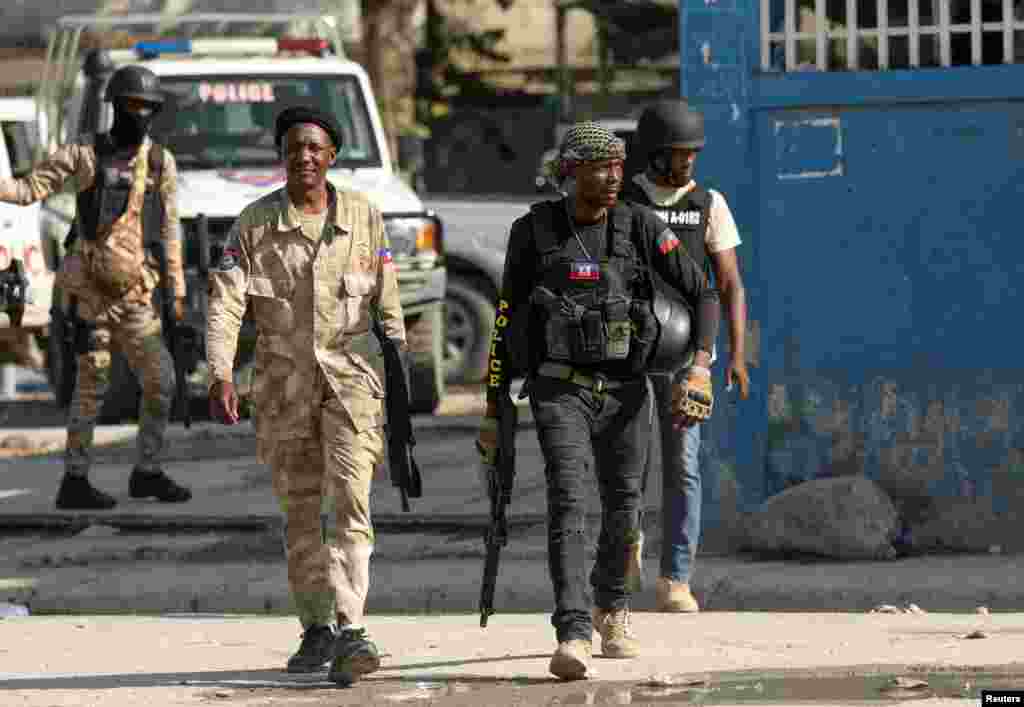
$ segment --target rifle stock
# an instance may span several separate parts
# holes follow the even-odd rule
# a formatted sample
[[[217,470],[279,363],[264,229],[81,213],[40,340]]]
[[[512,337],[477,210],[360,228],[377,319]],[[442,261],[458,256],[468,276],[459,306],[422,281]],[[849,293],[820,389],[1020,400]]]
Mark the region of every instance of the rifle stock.
[[[380,344],[384,359],[386,382],[386,399],[387,437],[389,468],[392,485],[399,489],[403,513],[410,511],[409,498],[420,498],[422,494],[422,483],[418,466],[412,453],[415,442],[411,421],[409,387],[406,368],[398,344],[386,335],[378,319],[373,317],[373,330]]]
[[[501,549],[508,543],[508,526],[507,509],[509,505],[515,477],[515,432],[517,424],[517,409],[507,393],[502,393],[498,408],[498,446],[494,469],[489,478],[490,522],[484,538],[486,554],[482,582],[480,604],[480,626],[486,628],[489,616],[495,612],[493,606]]]

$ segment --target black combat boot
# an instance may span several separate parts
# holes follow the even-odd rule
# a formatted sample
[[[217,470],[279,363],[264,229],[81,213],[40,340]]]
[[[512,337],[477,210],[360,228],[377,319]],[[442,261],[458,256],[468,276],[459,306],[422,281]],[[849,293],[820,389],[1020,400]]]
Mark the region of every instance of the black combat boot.
[[[328,679],[342,686],[349,686],[357,681],[364,675],[374,672],[379,669],[381,662],[378,650],[374,643],[368,639],[367,633],[364,628],[350,628],[341,630],[336,641],[334,657],[330,667]]]
[[[67,474],[63,478],[56,499],[56,508],[64,510],[105,510],[113,508],[117,503],[114,497],[94,487],[86,476]]]
[[[130,476],[129,489],[132,498],[148,498],[153,497],[162,502],[175,503],[186,502],[190,500],[192,495],[189,489],[177,483],[165,474],[162,470],[156,471],[144,471],[135,466]]]
[[[299,649],[287,662],[287,673],[311,673],[321,671],[327,667],[334,655],[335,635],[334,631],[329,625],[312,626],[304,631]]]

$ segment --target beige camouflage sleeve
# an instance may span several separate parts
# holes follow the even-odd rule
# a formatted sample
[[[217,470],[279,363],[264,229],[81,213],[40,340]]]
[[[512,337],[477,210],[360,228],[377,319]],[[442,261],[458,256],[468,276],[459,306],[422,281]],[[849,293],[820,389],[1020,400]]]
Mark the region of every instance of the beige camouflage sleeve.
[[[370,206],[368,219],[371,236],[371,241],[374,245],[377,269],[377,285],[376,298],[372,305],[379,314],[382,326],[387,337],[405,344],[406,338],[403,313],[401,306],[395,265],[384,227],[382,214],[376,207]]]
[[[232,226],[220,257],[210,264],[208,310],[206,344],[210,386],[219,381],[233,381],[233,364],[236,354],[238,337],[246,307],[246,296],[250,268],[247,251],[243,244],[243,236],[248,231],[246,213],[244,211]]]
[[[91,145],[75,143],[60,147],[46,160],[33,169],[26,177],[18,179],[0,179],[0,201],[26,205],[42,200],[61,190],[69,179],[77,178],[77,191],[83,191],[91,186],[95,178],[96,162],[95,151]]]
[[[164,242],[169,274],[176,298],[183,298],[187,295],[183,258],[183,233],[180,227],[177,198],[177,172],[176,163],[171,152],[164,147],[164,155],[161,182],[159,186],[164,207],[164,218],[161,235]]]

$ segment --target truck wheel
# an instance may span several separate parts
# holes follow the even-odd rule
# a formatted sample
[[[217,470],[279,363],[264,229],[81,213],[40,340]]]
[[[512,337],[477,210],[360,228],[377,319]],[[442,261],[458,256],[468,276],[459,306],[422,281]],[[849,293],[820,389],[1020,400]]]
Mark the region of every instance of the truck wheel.
[[[474,281],[457,275],[448,275],[445,304],[445,375],[447,383],[475,383],[483,380],[487,371],[490,337],[496,312],[493,304]]]
[[[444,333],[442,307],[438,304],[423,312],[408,328],[407,335],[409,353],[410,407],[413,414],[433,413],[439,405],[445,389],[443,352],[444,348]]]

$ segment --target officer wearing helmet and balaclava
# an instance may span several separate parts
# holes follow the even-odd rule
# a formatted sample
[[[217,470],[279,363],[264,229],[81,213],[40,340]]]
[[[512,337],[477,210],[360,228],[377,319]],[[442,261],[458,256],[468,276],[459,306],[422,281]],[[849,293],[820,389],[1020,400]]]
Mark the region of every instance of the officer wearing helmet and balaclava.
[[[645,375],[656,359],[671,360],[684,354],[691,328],[699,346],[710,348],[717,334],[720,304],[700,265],[678,246],[677,236],[649,209],[619,202],[625,156],[624,141],[597,123],[579,123],[567,131],[557,156],[556,175],[573,190],[563,198],[537,203],[511,226],[489,366],[486,412],[477,442],[487,485],[495,470],[499,411],[509,406],[509,383],[518,362],[523,368],[547,477],[549,530],[548,543],[549,567],[555,595],[554,624],[557,646],[548,668],[557,677],[568,680],[588,677],[594,630],[601,636],[601,653],[608,658],[635,658],[641,650],[630,626],[628,572],[637,535],[653,403]],[[587,578],[585,518],[587,485],[596,482],[603,509],[596,564]],[[678,420],[684,420],[710,401],[710,381],[687,379],[676,384]],[[679,300],[669,304],[653,285],[655,278]],[[526,341],[528,352],[516,350]]]
[[[111,351],[115,346],[125,357],[142,386],[137,463],[128,479],[131,498],[154,498],[162,502],[183,502],[191,499],[191,492],[168,477],[160,467],[166,427],[169,419],[175,387],[173,362],[162,340],[162,324],[153,302],[153,291],[160,283],[160,264],[154,254],[162,252],[175,301],[175,317],[183,320],[186,291],[177,211],[176,168],[172,154],[149,138],[151,121],[165,101],[155,74],[140,66],[126,66],[111,74],[103,97],[112,104],[114,117],[111,130],[61,147],[23,178],[0,180],[0,200],[26,205],[56,193],[72,178],[78,194],[74,227],[77,235],[64,258],[57,282],[63,294],[78,309],[75,339],[78,373],[69,408],[65,472],[55,501],[59,509],[109,509],[117,504],[115,497],[92,485],[88,477],[97,415],[110,380]],[[163,248],[146,247],[154,242]]]
[[[700,187],[693,179],[696,157],[705,144],[703,116],[679,99],[655,102],[642,113],[638,123],[636,141],[647,157],[646,170],[634,176],[624,188],[623,199],[650,207],[664,220],[678,239],[680,251],[685,249],[714,279],[730,318],[731,361],[727,373],[728,388],[738,383],[742,399],[748,396],[749,378],[745,360],[744,333],[746,325],[745,294],[735,250],[741,241],[734,220],[724,197],[717,191]],[[679,430],[673,424],[661,424],[663,497],[663,540],[659,576],[656,586],[657,609],[664,612],[693,613],[700,608],[689,587],[700,534],[701,478],[698,463],[701,418],[693,418]],[[698,346],[675,364],[683,375],[697,371],[706,376],[715,354],[714,347]],[[671,375],[652,375],[661,423],[667,423],[671,407]]]

